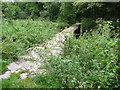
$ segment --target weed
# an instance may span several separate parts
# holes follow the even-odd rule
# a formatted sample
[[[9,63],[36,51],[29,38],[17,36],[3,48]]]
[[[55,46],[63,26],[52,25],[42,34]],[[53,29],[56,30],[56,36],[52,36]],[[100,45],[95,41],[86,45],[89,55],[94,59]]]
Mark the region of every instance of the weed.
[[[26,49],[31,48],[29,47],[34,47],[40,44],[41,44],[51,38],[60,31],[58,27],[62,26],[63,28],[63,24],[62,23],[58,23],[47,21],[40,21],[38,20],[34,21],[30,19],[26,20],[3,20],[2,25],[2,30],[3,28],[2,35],[2,60],[3,58],[2,63],[2,71],[3,73],[6,69],[6,65],[7,65],[12,62],[18,59],[18,56],[22,55]]]

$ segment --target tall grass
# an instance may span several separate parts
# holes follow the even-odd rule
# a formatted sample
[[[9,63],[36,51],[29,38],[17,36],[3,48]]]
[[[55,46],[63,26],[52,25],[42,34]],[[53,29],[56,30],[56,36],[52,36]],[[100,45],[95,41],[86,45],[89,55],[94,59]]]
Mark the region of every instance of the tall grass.
[[[6,65],[13,61],[17,60],[18,55],[22,54],[20,53],[27,49],[31,47],[34,47],[45,42],[51,38],[60,31],[60,27],[64,27],[65,23],[63,23],[59,22],[59,23],[47,21],[36,20],[34,21],[31,19],[27,19],[29,20],[3,20],[2,25],[2,59],[3,57],[2,64],[2,71],[5,71],[6,69]]]

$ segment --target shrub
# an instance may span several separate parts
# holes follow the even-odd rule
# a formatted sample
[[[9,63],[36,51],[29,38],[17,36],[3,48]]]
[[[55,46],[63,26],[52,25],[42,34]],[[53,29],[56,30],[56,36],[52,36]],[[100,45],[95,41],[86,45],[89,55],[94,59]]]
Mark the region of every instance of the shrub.
[[[62,23],[58,23],[47,21],[38,21],[40,20],[34,21],[30,19],[27,20],[3,20],[2,27],[3,31],[2,32],[2,55],[3,60],[2,62],[4,63],[3,68],[2,70],[5,71],[5,69],[6,65],[10,63],[12,61],[17,60],[17,59],[19,55],[23,54],[23,52],[27,49],[31,47],[34,47],[40,44],[41,44],[51,38],[60,31],[58,27],[63,26],[63,24]]]
[[[118,49],[117,45],[118,41],[118,38],[111,39],[109,35],[109,22],[107,21],[103,21],[106,22],[103,26],[103,32],[102,30],[103,35],[99,34],[98,31],[94,30],[92,33],[93,36],[88,36],[87,40],[85,37],[81,36],[80,39],[75,39],[74,37],[70,37],[65,43],[64,55],[60,55],[52,57],[51,58],[49,61],[50,65],[49,64],[50,71],[49,73],[53,78],[54,76],[53,81],[58,81],[61,85],[61,87],[78,88],[118,88],[120,84],[120,83],[118,80],[118,72],[119,68],[118,63]],[[99,29],[98,27],[97,30]]]
[[[41,11],[40,13],[40,17],[43,18],[48,18],[49,12],[47,11]]]
[[[89,30],[94,28],[96,24],[94,19],[92,18],[82,18],[81,21],[82,24],[85,29]]]

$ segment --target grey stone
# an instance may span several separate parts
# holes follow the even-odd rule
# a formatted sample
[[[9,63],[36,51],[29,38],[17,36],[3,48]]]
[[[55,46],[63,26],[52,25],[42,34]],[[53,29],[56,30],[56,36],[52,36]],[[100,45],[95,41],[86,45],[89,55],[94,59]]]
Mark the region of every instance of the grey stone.
[[[28,73],[22,73],[20,76],[21,79],[23,79],[27,78]]]
[[[10,70],[13,71],[19,70],[18,69],[20,68],[19,65],[14,62],[10,64],[6,67]]]
[[[7,73],[9,72],[6,73],[2,75],[0,75],[0,81],[2,79],[6,79],[10,77],[11,73]]]

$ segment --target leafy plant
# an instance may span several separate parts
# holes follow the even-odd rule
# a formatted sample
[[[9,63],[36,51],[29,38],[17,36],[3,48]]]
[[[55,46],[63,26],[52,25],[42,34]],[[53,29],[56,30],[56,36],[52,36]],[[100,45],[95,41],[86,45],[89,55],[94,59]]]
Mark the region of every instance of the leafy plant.
[[[61,85],[61,87],[67,88],[65,87],[74,88],[118,88],[120,84],[120,83],[118,80],[119,75],[118,72],[119,67],[118,64],[118,58],[117,56],[119,51],[118,50],[117,44],[118,42],[118,38],[111,39],[109,35],[110,25],[109,26],[109,21],[104,21],[103,28],[102,30],[101,28],[102,36],[99,32],[100,27],[98,28],[94,28],[98,30],[93,30],[92,35],[88,35],[88,38],[82,36],[78,39],[73,38],[75,37],[70,37],[65,43],[64,55],[60,55],[52,57],[51,58],[49,61],[50,65],[49,66],[50,70],[48,73],[52,76],[50,77],[54,77],[53,81],[58,81]]]
[[[48,21],[38,21],[40,20],[34,21],[30,19],[27,20],[3,20],[2,27],[3,27],[2,30],[3,28],[2,35],[2,54],[3,62],[2,60],[3,64],[3,71],[5,71],[5,69],[6,65],[15,60],[17,60],[18,56],[24,53],[23,52],[23,51],[31,47],[34,47],[38,45],[43,43],[51,38],[61,30],[58,28],[64,25],[60,22],[61,23],[57,23]]]

